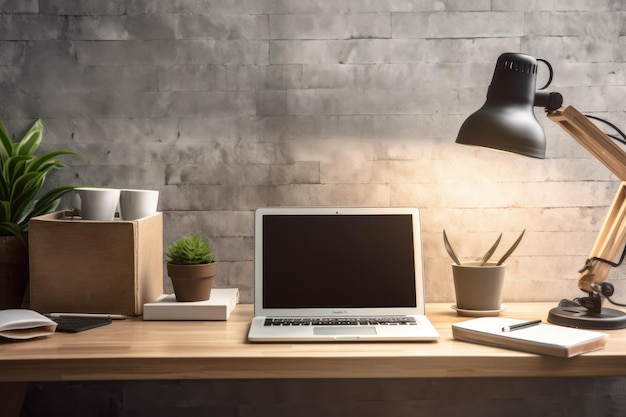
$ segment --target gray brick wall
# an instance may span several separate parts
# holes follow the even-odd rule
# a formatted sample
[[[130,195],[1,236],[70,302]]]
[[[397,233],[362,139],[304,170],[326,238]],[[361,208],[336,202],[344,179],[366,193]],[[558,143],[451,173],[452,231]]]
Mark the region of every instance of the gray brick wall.
[[[267,205],[413,205],[422,208],[427,301],[453,302],[450,262],[442,245],[441,232],[445,227],[462,256],[479,256],[501,231],[509,242],[523,229],[528,230],[523,243],[508,263],[505,301],[552,301],[577,296],[576,272],[587,256],[618,185],[616,179],[558,127],[537,113],[548,134],[548,159],[536,161],[457,146],[453,142],[462,120],[482,104],[497,56],[504,51],[519,51],[550,60],[555,70],[554,88],[564,94],[566,103],[626,126],[623,101],[626,92],[625,19],[623,0],[570,1],[471,0],[467,1],[381,0],[238,1],[172,0],[0,0],[0,119],[11,132],[21,133],[37,118],[44,119],[44,148],[70,148],[95,157],[96,161],[70,160],[71,168],[50,178],[50,185],[66,184],[153,188],[161,191],[160,210],[164,212],[165,247],[179,235],[198,231],[213,242],[220,267],[217,285],[240,287],[244,303],[252,300],[253,209]],[[619,294],[626,294],[624,269],[614,269],[611,278]],[[402,403],[396,416],[414,410]],[[169,279],[164,276],[164,290],[171,291]]]
[[[21,133],[35,118],[42,118],[46,128],[44,148],[68,147],[95,157],[95,161],[71,160],[71,168],[50,178],[50,185],[65,184],[155,188],[162,192],[159,209],[165,213],[165,247],[179,235],[197,230],[213,242],[221,267],[217,285],[239,285],[245,302],[252,300],[252,211],[264,205],[414,205],[422,208],[424,239],[427,301],[453,301],[450,264],[440,238],[445,227],[464,257],[478,256],[500,231],[511,240],[525,227],[526,239],[509,263],[504,300],[556,300],[577,295],[576,272],[588,254],[617,185],[616,180],[565,133],[538,113],[549,137],[548,160],[534,161],[456,146],[452,143],[463,119],[482,104],[497,56],[504,51],[519,51],[550,60],[556,72],[553,87],[563,93],[568,104],[624,124],[624,8],[620,1],[564,2],[464,1],[341,1],[283,2],[248,0],[239,2],[179,1],[0,1],[0,119],[13,132]],[[620,293],[626,290],[623,270],[615,269],[611,278]],[[164,291],[172,291],[168,277],[164,277]],[[235,219],[216,226],[214,218]]]

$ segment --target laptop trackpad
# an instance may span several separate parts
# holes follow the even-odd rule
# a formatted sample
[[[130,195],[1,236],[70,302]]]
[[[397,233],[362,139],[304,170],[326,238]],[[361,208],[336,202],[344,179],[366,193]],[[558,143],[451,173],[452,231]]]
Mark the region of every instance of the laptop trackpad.
[[[334,326],[320,326],[318,327],[314,327],[313,332],[314,335],[376,335],[377,333],[375,327],[366,327],[368,326],[360,327]]]

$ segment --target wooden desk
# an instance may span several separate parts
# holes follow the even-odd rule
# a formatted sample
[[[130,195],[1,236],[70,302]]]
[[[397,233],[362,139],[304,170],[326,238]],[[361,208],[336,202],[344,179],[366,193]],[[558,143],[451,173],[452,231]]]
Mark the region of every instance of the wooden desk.
[[[227,322],[163,322],[143,321],[139,318],[115,321],[111,325],[76,334],[58,333],[43,339],[25,342],[0,344],[0,382],[165,379],[293,378],[391,378],[504,377],[607,376],[626,375],[626,330],[611,331],[606,347],[602,350],[571,359],[554,358],[479,345],[452,340],[451,324],[468,318],[457,316],[448,303],[427,305],[427,315],[441,334],[439,342],[413,343],[334,343],[296,344],[250,344],[245,341],[253,306],[240,304]],[[509,305],[503,316],[525,319],[545,318],[555,303],[522,303]]]

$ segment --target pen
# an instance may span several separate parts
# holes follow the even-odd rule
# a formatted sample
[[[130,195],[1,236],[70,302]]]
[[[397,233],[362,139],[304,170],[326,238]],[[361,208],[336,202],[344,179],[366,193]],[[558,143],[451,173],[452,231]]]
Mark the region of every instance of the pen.
[[[541,323],[540,319],[536,320],[535,320],[507,326],[502,327],[502,332],[507,332],[526,328],[531,327],[537,325]]]
[[[48,317],[55,318],[69,317],[92,318],[105,318],[117,320],[125,319],[126,317],[125,315],[117,314],[110,314],[88,313],[50,313]]]

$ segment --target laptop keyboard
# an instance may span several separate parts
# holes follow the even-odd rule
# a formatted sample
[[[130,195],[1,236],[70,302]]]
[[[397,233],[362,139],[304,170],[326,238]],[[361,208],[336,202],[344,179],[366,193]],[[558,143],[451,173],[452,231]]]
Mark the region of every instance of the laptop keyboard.
[[[417,325],[416,321],[414,317],[357,317],[359,318],[343,317],[315,318],[271,318],[267,317],[264,323],[265,326],[340,326],[345,325],[352,326],[393,325]]]

